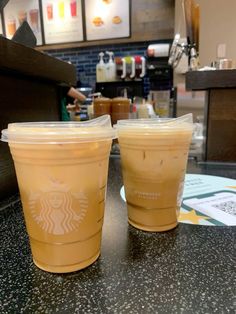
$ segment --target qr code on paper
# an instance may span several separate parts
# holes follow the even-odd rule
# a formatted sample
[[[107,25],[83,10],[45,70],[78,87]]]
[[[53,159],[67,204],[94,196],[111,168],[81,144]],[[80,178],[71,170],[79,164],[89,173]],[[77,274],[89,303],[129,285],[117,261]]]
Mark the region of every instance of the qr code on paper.
[[[219,204],[213,205],[213,207],[217,208],[225,212],[226,213],[236,216],[236,202],[234,201],[226,201],[228,202],[223,202]]]

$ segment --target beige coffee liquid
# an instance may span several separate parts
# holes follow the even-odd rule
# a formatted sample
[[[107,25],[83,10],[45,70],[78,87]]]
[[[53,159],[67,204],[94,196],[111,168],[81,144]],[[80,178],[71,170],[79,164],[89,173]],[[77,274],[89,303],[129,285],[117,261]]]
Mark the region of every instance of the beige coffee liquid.
[[[23,206],[24,214],[34,262],[40,268],[52,272],[72,272],[83,268],[94,262],[100,254],[101,235],[103,222],[109,156],[111,140],[84,143],[42,144],[10,144],[11,153],[13,157]]]
[[[140,229],[148,231],[163,231],[171,229],[176,226],[180,207],[186,167],[189,146],[190,144],[192,130],[185,129],[170,133],[161,132],[145,135],[125,132],[121,131],[119,135],[119,140],[121,152],[122,168],[125,191],[127,203],[128,217],[130,224]]]

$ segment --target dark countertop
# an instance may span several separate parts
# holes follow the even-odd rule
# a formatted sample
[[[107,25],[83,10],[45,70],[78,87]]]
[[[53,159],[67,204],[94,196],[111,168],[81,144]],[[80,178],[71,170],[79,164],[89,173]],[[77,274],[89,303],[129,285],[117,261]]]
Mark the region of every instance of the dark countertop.
[[[104,223],[101,256],[93,265],[81,271],[69,274],[61,275],[47,273],[37,268],[32,262],[29,245],[22,214],[20,202],[16,196],[11,198],[8,202],[2,202],[2,209],[0,213],[0,229],[1,237],[0,260],[0,313],[131,313],[235,313],[236,309],[235,268],[235,247],[236,227],[218,227],[181,224],[173,230],[161,233],[149,233],[138,230],[128,225],[126,213],[126,205],[121,199],[119,194],[122,183],[119,158],[111,158],[110,162],[109,181],[107,194],[106,213]],[[188,167],[188,173],[202,173],[236,178],[236,166],[208,165],[197,165],[191,160]]]

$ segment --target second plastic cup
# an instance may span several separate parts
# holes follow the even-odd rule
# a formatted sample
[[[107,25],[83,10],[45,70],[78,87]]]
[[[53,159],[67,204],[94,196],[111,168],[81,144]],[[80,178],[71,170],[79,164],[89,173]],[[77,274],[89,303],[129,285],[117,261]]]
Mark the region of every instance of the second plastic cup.
[[[75,271],[86,267],[94,262],[100,254],[100,248],[104,211],[110,148],[114,135],[109,116],[104,116],[94,120],[83,122],[53,122],[31,123],[13,123],[8,125],[8,129],[2,131],[2,140],[8,142],[14,161],[24,214],[34,262],[38,267],[46,271],[59,273]]]
[[[118,139],[120,147],[123,176],[129,223],[135,227],[147,231],[164,231],[177,227],[179,211],[181,203],[189,147],[191,142],[193,125],[192,122],[192,115],[189,114],[182,117],[174,119],[151,119],[129,120],[119,120],[116,126],[118,133]]]

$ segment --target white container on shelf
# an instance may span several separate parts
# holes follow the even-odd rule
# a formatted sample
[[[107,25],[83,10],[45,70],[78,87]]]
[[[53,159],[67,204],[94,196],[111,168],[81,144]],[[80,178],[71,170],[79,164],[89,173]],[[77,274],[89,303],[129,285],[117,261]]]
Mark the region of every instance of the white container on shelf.
[[[114,53],[112,52],[106,51],[106,54],[110,55],[109,56],[109,60],[106,64],[106,81],[116,81],[116,65],[114,61],[114,57],[113,59]]]
[[[96,81],[99,82],[105,82],[106,80],[106,64],[104,62],[104,58],[103,60],[104,54],[105,53],[101,52],[99,54],[99,58],[100,58],[99,62],[96,66]]]

